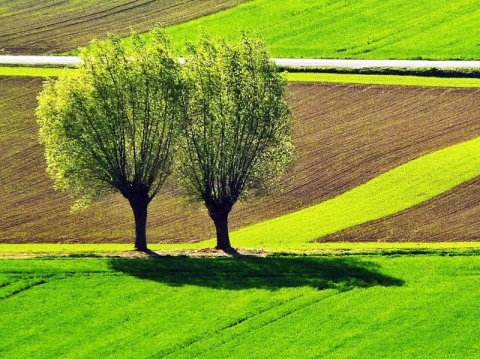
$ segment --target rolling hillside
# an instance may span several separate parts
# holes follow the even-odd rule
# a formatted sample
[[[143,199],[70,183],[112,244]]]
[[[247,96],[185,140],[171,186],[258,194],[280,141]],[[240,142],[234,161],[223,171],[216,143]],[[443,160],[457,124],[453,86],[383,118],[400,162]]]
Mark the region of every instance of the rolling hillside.
[[[171,1],[139,0],[134,1],[126,0],[101,1],[97,0],[82,1],[74,0],[48,0],[44,1],[30,0],[18,1],[0,0],[0,54],[34,54],[59,53],[77,48],[86,45],[94,38],[104,38],[108,32],[124,36],[130,34],[130,28],[142,33],[149,30],[158,23],[164,26],[187,21],[231,7],[243,2],[242,0],[219,0],[215,1],[175,0]]]
[[[419,2],[404,0],[319,1],[301,0],[294,1],[276,0],[273,7],[271,0],[230,0],[212,1],[176,0],[172,1],[160,0],[125,0],[103,1],[49,0],[40,2],[33,0],[16,1],[0,0],[0,53],[27,54],[59,53],[76,49],[87,44],[94,38],[104,38],[109,31],[125,37],[132,28],[139,32],[146,32],[158,23],[166,27],[181,50],[185,40],[197,37],[201,27],[214,36],[238,37],[241,31],[261,34],[275,57],[395,59],[480,59],[480,7],[476,0],[427,0]]]
[[[295,121],[295,140],[297,148],[297,162],[291,173],[284,179],[282,190],[268,198],[236,206],[231,216],[231,228],[236,229],[313,205],[334,197],[408,161],[454,144],[480,136],[480,106],[478,89],[457,89],[348,85],[327,85],[311,83],[290,83],[289,89]],[[133,235],[133,219],[126,201],[119,196],[112,196],[81,213],[69,214],[70,201],[66,195],[53,190],[51,181],[46,174],[42,148],[37,143],[37,127],[34,116],[35,98],[41,87],[41,79],[1,77],[0,84],[4,91],[0,96],[0,106],[3,119],[0,123],[0,172],[3,215],[0,219],[0,230],[3,242],[130,242]],[[391,223],[388,227],[380,221],[367,230],[343,234],[347,240],[394,239],[386,228],[403,227],[402,240],[475,240],[474,233],[479,233],[480,229],[474,219],[479,213],[478,203],[480,195],[470,183],[453,190],[439,199],[387,219]],[[202,207],[185,205],[179,196],[165,194],[153,202],[150,209],[149,236],[151,243],[201,240],[214,236],[213,226]],[[414,226],[402,226],[403,219],[412,210],[419,227],[428,225],[428,230],[420,231]],[[469,199],[462,199],[467,188]],[[429,206],[436,203],[440,206],[432,210]],[[467,206],[462,205],[466,200],[473,205]],[[450,208],[450,200],[457,205]],[[431,213],[445,213],[436,217]],[[371,233],[378,233],[377,237],[371,237]],[[448,231],[444,230],[447,219]],[[453,211],[456,216],[447,215]]]

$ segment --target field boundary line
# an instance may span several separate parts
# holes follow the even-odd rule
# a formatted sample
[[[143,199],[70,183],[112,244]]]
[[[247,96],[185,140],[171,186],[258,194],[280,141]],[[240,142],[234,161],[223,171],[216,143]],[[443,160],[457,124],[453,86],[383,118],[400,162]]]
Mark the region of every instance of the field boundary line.
[[[373,68],[416,68],[423,69],[427,68],[448,69],[480,69],[480,61],[474,60],[367,60],[345,59],[306,59],[284,58],[271,58],[279,66],[287,68],[323,68],[327,67],[332,68],[348,68],[352,69]],[[76,56],[52,56],[18,55],[0,55],[0,64],[19,65],[64,65],[69,66],[81,64],[81,59]]]

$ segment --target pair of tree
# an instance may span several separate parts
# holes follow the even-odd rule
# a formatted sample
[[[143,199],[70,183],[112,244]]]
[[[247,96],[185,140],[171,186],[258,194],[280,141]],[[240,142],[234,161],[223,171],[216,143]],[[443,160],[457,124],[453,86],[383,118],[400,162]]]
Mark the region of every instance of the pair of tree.
[[[292,159],[291,120],[285,97],[285,82],[270,59],[262,41],[244,36],[236,43],[220,40],[213,40],[204,34],[198,45],[188,44],[188,54],[183,65],[175,57],[169,40],[161,29],[154,29],[148,43],[136,35],[127,47],[116,36],[104,41],[95,41],[81,53],[82,63],[78,69],[57,80],[48,80],[39,96],[37,116],[40,127],[40,140],[44,145],[48,171],[54,180],[56,189],[69,191],[76,200],[76,206],[83,206],[111,192],[120,192],[129,202],[135,218],[135,249],[147,251],[146,228],[148,206],[172,172],[177,176],[187,195],[204,202],[216,229],[218,249],[231,250],[228,232],[228,215],[238,199],[251,192],[264,189],[287,168]]]

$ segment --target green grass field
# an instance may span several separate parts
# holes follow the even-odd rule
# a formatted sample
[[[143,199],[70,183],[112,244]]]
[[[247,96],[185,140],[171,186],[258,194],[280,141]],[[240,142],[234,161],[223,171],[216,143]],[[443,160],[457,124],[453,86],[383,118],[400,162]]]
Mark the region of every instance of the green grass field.
[[[66,258],[0,259],[0,356],[4,358],[142,358],[151,357],[174,358],[304,358],[317,357],[340,358],[474,358],[480,349],[478,300],[480,284],[480,256],[403,255],[395,256],[283,256],[228,258],[161,257],[146,259],[112,258]]]
[[[478,40],[480,33],[480,8],[475,0],[462,0],[453,2],[446,0],[429,0],[414,2],[406,0],[318,1],[302,0],[293,2],[285,0],[276,1],[274,7],[270,0],[254,0],[223,12],[204,17],[168,28],[168,33],[173,37],[180,48],[180,52],[184,51],[182,45],[186,39],[195,39],[201,27],[213,36],[237,37],[243,31],[261,34],[269,46],[274,57],[338,58],[395,59],[480,59],[480,48]]]

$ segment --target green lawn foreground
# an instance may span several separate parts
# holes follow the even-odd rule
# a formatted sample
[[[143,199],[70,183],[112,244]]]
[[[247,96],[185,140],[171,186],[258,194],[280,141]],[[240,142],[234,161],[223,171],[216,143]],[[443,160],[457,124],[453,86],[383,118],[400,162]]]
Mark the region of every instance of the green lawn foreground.
[[[151,357],[174,358],[304,358],[317,357],[340,358],[474,358],[480,350],[480,303],[480,256],[445,255],[423,255],[379,256],[285,256],[222,258],[161,257],[142,259],[114,258],[64,258],[0,259],[0,358],[140,358]]]

